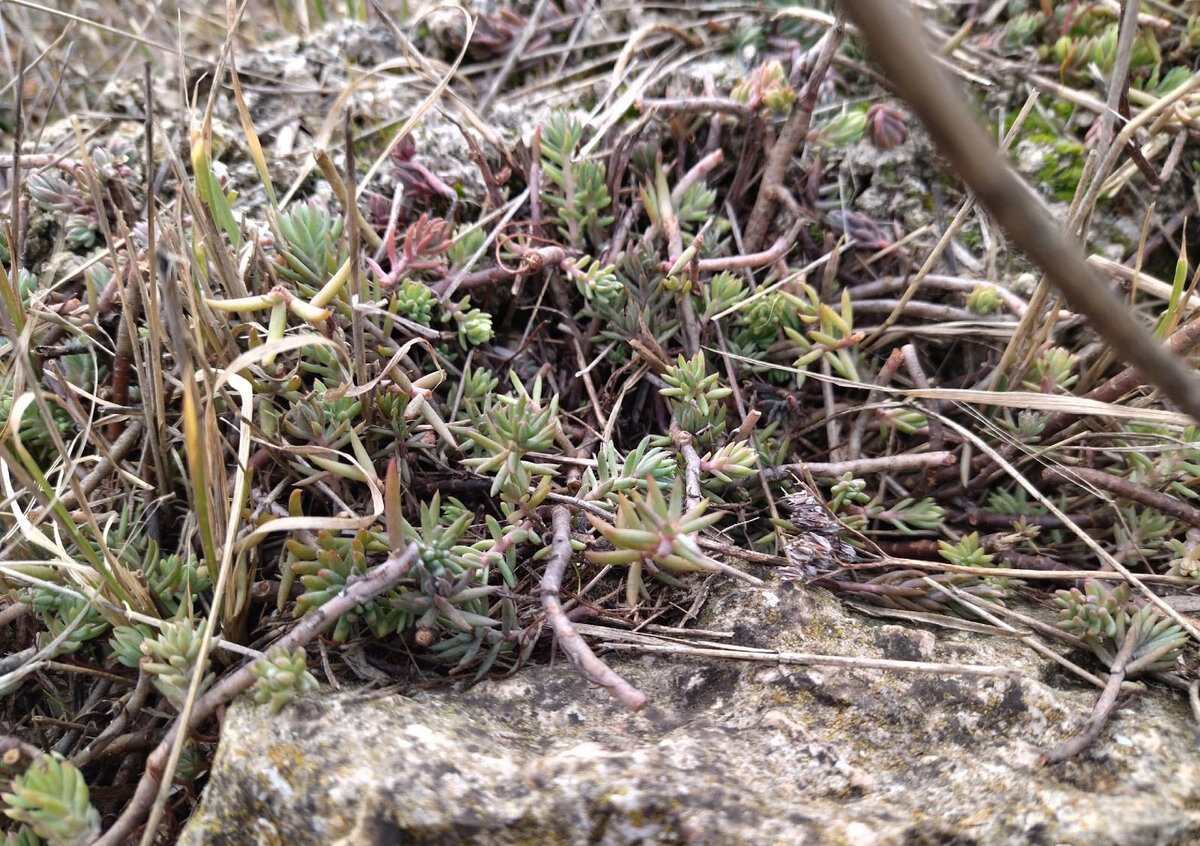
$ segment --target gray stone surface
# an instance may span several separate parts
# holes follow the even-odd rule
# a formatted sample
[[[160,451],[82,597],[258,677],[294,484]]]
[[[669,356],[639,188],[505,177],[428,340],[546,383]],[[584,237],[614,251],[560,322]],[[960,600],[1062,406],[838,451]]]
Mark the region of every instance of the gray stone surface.
[[[1091,751],[1074,762],[1039,768],[1039,755],[1080,728],[1097,694],[1013,640],[954,631],[917,629],[863,618],[823,591],[777,582],[768,589],[736,588],[712,600],[703,625],[733,633],[732,643],[803,652],[1002,665],[1018,671],[1009,679],[652,656],[609,655],[609,662],[650,696],[650,708],[634,716],[563,664],[526,668],[511,679],[403,696],[359,692],[316,696],[286,708],[277,718],[241,700],[226,715],[219,754],[201,807],[179,844],[661,844],[1061,844],[1101,846],[1200,843],[1200,764],[1196,733],[1185,703],[1173,690],[1151,689],[1123,706]]]

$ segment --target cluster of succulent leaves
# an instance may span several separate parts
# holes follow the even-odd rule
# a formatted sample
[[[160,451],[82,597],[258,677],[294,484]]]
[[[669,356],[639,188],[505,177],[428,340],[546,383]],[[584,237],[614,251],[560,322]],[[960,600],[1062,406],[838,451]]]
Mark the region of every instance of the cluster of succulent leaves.
[[[606,168],[598,161],[577,158],[576,153],[583,140],[583,126],[579,119],[564,112],[554,114],[546,124],[542,135],[541,158],[542,170],[553,188],[542,193],[543,200],[557,212],[559,233],[572,244],[588,243],[599,247],[606,239],[607,228],[614,222],[612,216],[603,213],[612,205],[606,181]]]
[[[886,526],[903,535],[911,535],[923,532],[936,532],[940,530],[946,509],[930,497],[915,498],[907,497],[885,504],[881,495],[873,497],[866,492],[866,480],[855,478],[852,473],[847,473],[829,487],[829,508],[848,529],[862,530],[872,525]]]
[[[272,714],[277,713],[294,698],[316,690],[320,682],[307,670],[307,659],[305,651],[301,648],[288,652],[280,647],[274,647],[266,653],[265,660],[258,661],[252,667],[251,671],[255,678],[252,694],[255,704],[266,705]]]
[[[1094,654],[1107,666],[1111,667],[1127,639],[1133,639],[1132,650],[1124,670],[1129,677],[1174,669],[1188,638],[1182,628],[1149,603],[1138,606],[1131,601],[1129,584],[1124,582],[1112,587],[1099,580],[1088,579],[1082,591],[1077,588],[1056,591],[1054,603],[1060,608],[1058,625],[1064,630],[1081,637]]]
[[[9,833],[5,843],[32,846],[42,843],[52,846],[77,846],[90,841],[100,833],[101,816],[90,801],[89,790],[82,773],[57,753],[50,753],[40,757],[12,778],[8,791],[0,795],[6,816],[22,825],[22,829]]]
[[[1042,58],[1056,63],[1064,76],[1085,80],[1089,67],[1094,66],[1106,75],[1111,71],[1117,50],[1119,12],[1117,8],[1096,4],[1054,4],[1052,18],[1047,19],[1038,3],[1027,0],[1012,0],[1008,5],[1008,18],[1003,31],[1005,46],[1010,49],[1034,46]],[[1131,83],[1147,92],[1160,96],[1186,81],[1192,71],[1185,64],[1173,62],[1187,49],[1200,43],[1200,16],[1191,16],[1182,32],[1172,29],[1171,38],[1178,36],[1179,44],[1171,44],[1170,55],[1164,56],[1160,33],[1151,26],[1140,26],[1131,57]]]
[[[39,210],[53,214],[59,219],[65,244],[72,250],[85,250],[96,246],[101,234],[99,219],[101,214],[111,214],[111,201],[107,196],[96,198],[87,179],[88,168],[80,164],[69,166],[64,164],[61,170],[37,172],[30,175],[27,186],[31,198]],[[119,142],[93,148],[90,165],[102,189],[109,184],[123,185],[131,175],[130,160],[133,152],[128,145]]]

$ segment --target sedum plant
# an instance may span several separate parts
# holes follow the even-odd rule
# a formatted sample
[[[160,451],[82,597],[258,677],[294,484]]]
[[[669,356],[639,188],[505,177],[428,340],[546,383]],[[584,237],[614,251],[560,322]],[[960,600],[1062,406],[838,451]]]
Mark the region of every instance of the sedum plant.
[[[1129,585],[1123,582],[1111,588],[1099,580],[1087,579],[1083,592],[1076,588],[1056,591],[1054,603],[1060,608],[1059,628],[1082,637],[1095,655],[1108,667],[1113,667],[1119,651],[1129,638],[1133,640],[1132,651],[1125,667],[1126,676],[1132,677],[1147,673],[1163,672],[1174,668],[1188,637],[1178,625],[1163,616],[1150,604],[1137,608],[1131,603]]]
[[[981,546],[978,532],[971,532],[970,534],[964,535],[958,543],[952,544],[945,541],[938,541],[939,553],[944,559],[955,565],[960,566],[986,567],[991,565],[994,559],[993,555],[985,552]]]
[[[703,352],[699,352],[689,359],[679,356],[676,364],[669,366],[661,377],[668,386],[660,390],[660,394],[667,399],[674,419],[681,429],[703,438],[708,443],[720,436],[725,428],[726,410],[723,400],[732,393],[732,389],[719,385],[719,374],[708,372]]]
[[[996,556],[983,550],[978,532],[972,532],[963,536],[955,545],[944,541],[938,541],[939,555],[955,566],[984,567],[992,567]],[[983,584],[1003,593],[1004,598],[1011,596],[1014,589],[1025,584],[1021,581],[998,576],[987,576],[981,580]]]
[[[685,510],[683,504],[683,487],[677,478],[667,499],[657,484],[648,476],[645,498],[635,490],[619,496],[614,524],[609,524],[588,512],[587,517],[592,526],[614,546],[613,551],[589,550],[586,556],[595,563],[628,567],[625,596],[627,605],[634,609],[644,595],[643,572],[661,580],[671,581],[665,572],[720,571],[722,566],[705,554],[696,543],[694,535],[720,521],[720,513],[705,514],[710,503],[705,498]]]
[[[746,79],[736,84],[731,91],[730,95],[733,100],[744,103],[755,109],[762,107],[769,113],[775,115],[786,115],[791,109],[797,94],[787,80],[787,75],[779,61],[770,59],[753,69]]]
[[[540,378],[535,379],[531,393],[515,373],[510,373],[515,393],[493,396],[483,411],[483,416],[477,426],[460,427],[460,433],[474,444],[476,455],[463,461],[464,465],[481,474],[494,475],[490,495],[501,495],[511,503],[526,497],[534,477],[549,478],[557,472],[557,465],[528,458],[529,453],[546,451],[551,447],[558,433],[558,397],[553,397],[547,405],[542,403],[542,383]]]
[[[323,286],[329,277],[337,271],[343,257],[339,246],[343,223],[341,216],[332,213],[322,204],[312,200],[297,203],[277,216],[280,239],[276,245],[279,262],[277,266],[278,272],[291,280],[302,283],[314,289]]]
[[[1200,530],[1194,528],[1188,530],[1184,539],[1173,539],[1168,541],[1168,545],[1175,554],[1169,569],[1169,574],[1181,576],[1195,580],[1200,580]]]
[[[805,286],[810,300],[809,316],[803,318],[809,326],[804,333],[790,327],[784,326],[785,335],[801,348],[801,355],[793,364],[800,373],[797,383],[803,383],[803,375],[811,364],[821,360],[827,361],[835,373],[845,379],[860,381],[854,348],[863,337],[862,333],[856,333],[853,328],[853,310],[848,288],[842,291],[840,308],[836,310],[821,301],[816,291],[809,286]]]
[[[29,827],[35,835],[50,846],[85,846],[100,833],[100,815],[90,802],[87,784],[79,770],[57,753],[50,753],[39,758],[29,765],[24,772],[14,778],[9,791],[0,795],[6,816]]]
[[[317,534],[315,548],[292,538],[287,541],[288,572],[281,586],[281,594],[291,587],[292,580],[298,576],[304,590],[295,602],[294,616],[299,617],[323,604],[343,590],[352,578],[364,575],[368,570],[367,553],[382,553],[388,550],[386,537],[380,533],[361,531],[352,537],[340,537],[329,531],[322,531]],[[376,636],[380,637],[402,629],[406,622],[401,612],[390,610],[380,600],[362,604],[338,617],[332,623],[331,640],[339,643],[347,641],[360,621]]]
[[[541,141],[541,168],[553,190],[542,191],[542,199],[558,213],[560,232],[572,246],[582,248],[586,242],[599,247],[605,240],[604,232],[614,219],[605,213],[611,204],[604,165],[595,161],[577,159],[577,152],[583,138],[583,125],[578,119],[563,112],[556,112],[545,126]]]
[[[76,652],[86,643],[102,636],[108,632],[109,625],[96,606],[83,597],[66,594],[38,586],[26,592],[30,606],[37,612],[46,628],[38,634],[37,640],[39,648],[48,648],[53,641],[58,641],[53,655],[66,655]]]
[[[200,656],[201,630],[184,620],[164,623],[158,635],[145,637],[140,646],[146,658],[141,665],[143,670],[151,675],[153,684],[177,710],[181,708],[191,682],[191,676]],[[198,692],[202,692],[210,686],[215,678],[214,673],[208,671],[202,680]],[[206,656],[205,668],[210,662]]]
[[[250,669],[255,678],[252,695],[256,704],[267,706],[270,713],[277,714],[290,700],[320,688],[316,678],[308,671],[304,648],[298,648],[290,653],[280,647],[273,647],[267,654],[265,660],[257,661]]]

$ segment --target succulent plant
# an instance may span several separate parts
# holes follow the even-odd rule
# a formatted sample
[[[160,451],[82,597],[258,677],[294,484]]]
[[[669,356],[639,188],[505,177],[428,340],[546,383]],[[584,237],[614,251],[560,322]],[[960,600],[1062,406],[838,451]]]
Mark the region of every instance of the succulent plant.
[[[713,452],[705,454],[700,461],[700,472],[712,478],[702,479],[702,486],[706,489],[725,487],[735,480],[749,477],[758,471],[758,452],[747,440],[729,442]]]
[[[50,753],[39,758],[29,765],[24,772],[13,779],[10,790],[0,796],[5,805],[4,812],[9,818],[26,825],[49,846],[84,846],[100,833],[100,815],[90,802],[88,788],[82,774],[72,764],[56,753]]]
[[[1001,310],[1004,304],[993,285],[980,283],[971,291],[966,300],[966,305],[968,309],[978,314],[986,316],[993,314]]]
[[[27,592],[29,603],[42,619],[46,629],[38,634],[37,640],[39,648],[47,648],[54,640],[60,639],[53,655],[64,655],[76,652],[87,642],[103,636],[109,629],[109,625],[95,605],[84,598],[63,593],[45,588],[34,588]]]
[[[602,266],[591,257],[586,255],[567,263],[565,270],[572,279],[581,294],[588,300],[595,299],[609,303],[615,302],[624,294],[625,285],[615,272],[615,265]]]
[[[769,60],[754,68],[746,78],[733,87],[730,94],[731,98],[755,108],[763,105],[770,113],[778,115],[786,114],[795,102],[796,92],[789,84],[781,63],[775,60]]]
[[[282,648],[274,647],[250,668],[255,678],[252,695],[256,704],[267,706],[271,714],[276,714],[292,699],[318,689],[319,684],[314,676],[308,671],[305,650],[299,647],[290,653]]]
[[[831,118],[820,126],[814,129],[814,133],[819,143],[831,147],[845,147],[861,139],[868,126],[868,119],[866,111],[862,109],[851,109],[842,112]]]
[[[732,393],[732,389],[719,385],[719,373],[708,373],[703,353],[698,353],[690,359],[679,356],[676,364],[668,367],[662,377],[667,387],[660,390],[660,394],[668,399],[672,414],[681,429],[710,441],[724,431],[727,409],[722,401]]]
[[[1066,349],[1059,347],[1051,347],[1036,358],[1031,366],[1028,374],[1021,384],[1029,390],[1047,393],[1068,389],[1077,381],[1078,376],[1075,372],[1078,357]]]
[[[600,246],[604,240],[604,231],[613,221],[612,217],[604,213],[611,204],[604,165],[597,161],[577,159],[577,152],[583,138],[583,125],[578,119],[563,112],[555,112],[544,127],[541,140],[541,168],[553,189],[542,191],[542,200],[557,212],[560,222],[559,230],[571,245],[582,248],[586,239],[594,246]]]
[[[271,620],[251,600],[278,579],[277,611],[295,614],[293,634],[368,641],[413,658],[414,671],[479,677],[516,668],[544,641],[559,567],[577,602],[625,619],[673,614],[692,573],[729,572],[704,539],[728,508],[727,544],[786,555],[802,576],[893,608],[973,615],[967,596],[1006,602],[1017,584],[995,567],[1089,560],[1062,518],[998,471],[1043,459],[1112,475],[1112,498],[1048,474],[1057,506],[1132,571],[1200,580],[1200,536],[1186,516],[1200,495],[1200,433],[1138,396],[1138,423],[1096,417],[1087,434],[1058,410],[1118,371],[1081,326],[1028,302],[1045,332],[1017,338],[1008,375],[991,389],[1057,393],[1027,407],[988,402],[983,381],[1016,320],[988,320],[982,344],[967,318],[1017,310],[1031,288],[926,275],[920,287],[901,278],[936,239],[902,229],[962,200],[949,182],[912,194],[913,174],[894,179],[901,154],[876,156],[870,181],[858,167],[863,154],[909,144],[910,118],[875,87],[835,103],[836,86],[868,77],[827,71],[829,57],[863,54],[811,14],[780,8],[777,17],[708,20],[709,34],[729,35],[751,72],[734,86],[720,74],[663,79],[639,49],[620,58],[628,79],[660,81],[613,91],[594,115],[554,113],[527,144],[496,157],[481,125],[462,132],[479,180],[418,151],[428,133],[402,133],[362,113],[350,122],[341,185],[327,159],[282,207],[247,113],[242,124],[260,186],[235,148],[199,119],[191,128],[191,172],[168,169],[162,191],[131,184],[137,157],[110,143],[86,152],[28,150],[19,257],[0,234],[0,259],[13,284],[0,285],[0,526],[9,544],[0,577],[25,616],[17,640],[138,671],[178,708],[200,658],[194,616],[212,610],[219,561],[234,565],[220,623],[229,643],[266,643]],[[1104,4],[1012,2],[996,9],[1006,31],[971,31],[972,47],[1059,61],[1060,84],[1093,86],[1117,56],[1117,15]],[[1183,632],[1126,588],[1099,583],[1059,594],[1063,625],[1110,667],[1124,645],[1131,674],[1163,671],[1181,663]],[[1028,169],[1057,196],[1075,196],[1088,149],[1105,126],[1070,98],[1023,111],[1022,142],[1050,153]],[[1200,41],[1200,16],[1180,16],[1169,38],[1151,21],[1134,45],[1129,114],[1186,85]],[[1114,162],[1101,202],[1129,181],[1160,174],[1165,197],[1170,169],[1200,169],[1186,147],[1185,111],[1167,109],[1131,143],[1146,161]],[[543,96],[547,61],[570,61],[576,2],[549,4],[519,66],[501,73]],[[1189,257],[1179,248],[1171,291],[1133,285],[1128,301],[1172,346],[1186,339]],[[273,710],[315,685],[301,651],[273,652],[255,668],[255,699]],[[935,270],[998,278],[987,219],[969,222]],[[506,10],[481,16],[467,54],[507,56],[530,21]],[[930,384],[975,390],[978,403],[881,401],[921,381],[914,360],[930,366]],[[46,741],[58,745],[82,698],[43,695]],[[791,471],[816,460],[839,466],[827,496]],[[180,778],[202,774],[207,744],[187,748]],[[41,671],[42,694],[63,688],[56,663]],[[131,732],[154,729],[154,708],[129,717]],[[154,224],[137,210],[144,195],[161,203]],[[32,825],[5,840],[41,841]],[[950,451],[964,464],[934,467]],[[1077,205],[1080,220],[1108,221]]]
[[[622,458],[611,441],[601,446],[596,456],[596,466],[586,468],[580,480],[580,496],[588,500],[606,500],[614,505],[618,502],[621,494],[636,489],[646,490],[651,478],[655,484],[671,484],[675,478],[677,460],[673,454],[663,447],[651,445],[651,439],[647,437],[641,440],[637,446]]]
[[[454,305],[451,314],[458,325],[458,334],[460,343],[465,347],[469,345],[476,346],[484,344],[490,341],[494,334],[491,315],[477,308],[470,308],[470,298],[466,297]]]
[[[181,708],[191,682],[192,675],[200,656],[201,632],[185,620],[164,623],[158,635],[142,639],[141,649],[146,658],[141,665],[143,670],[151,675],[153,684],[177,710]],[[207,672],[202,680],[198,692],[202,693],[211,684],[216,676],[211,672]],[[204,663],[206,670],[210,660],[206,657]]]
[[[542,386],[540,378],[535,380],[532,392],[528,391],[514,372],[511,376],[515,394],[495,395],[477,426],[461,427],[462,434],[472,442],[480,455],[463,460],[463,464],[481,474],[495,474],[490,493],[494,496],[500,493],[514,501],[525,496],[534,477],[550,477],[558,471],[556,465],[526,458],[529,453],[545,451],[551,447],[558,431],[558,396],[544,406],[541,400]]]
[[[1094,653],[1105,665],[1111,667],[1127,638],[1134,638],[1133,649],[1125,668],[1126,675],[1132,677],[1140,674],[1166,671],[1173,668],[1188,638],[1179,625],[1162,616],[1151,604],[1136,609],[1130,601],[1129,585],[1123,582],[1112,588],[1099,580],[1087,579],[1083,592],[1076,588],[1057,591],[1054,602],[1060,607],[1060,628],[1083,637]]]
[[[849,506],[864,506],[870,501],[870,495],[866,493],[866,480],[854,476],[852,472],[846,472],[830,487],[829,509],[836,514],[847,511]]]
[[[142,644],[145,639],[152,636],[151,628],[143,623],[131,626],[114,626],[109,640],[114,652],[114,656],[122,665],[135,669],[139,667],[143,656]]]
[[[317,533],[315,548],[290,538],[286,543],[288,555],[288,575],[285,586],[298,576],[305,591],[296,600],[294,616],[299,617],[320,606],[343,591],[350,580],[367,574],[367,554],[385,552],[388,548],[386,538],[381,534],[361,531],[352,537],[340,537],[327,530]],[[390,610],[379,600],[359,606],[339,616],[332,624],[331,640],[339,643],[348,640],[356,624],[361,620],[375,636],[380,637],[405,628],[409,621],[402,612]]]
[[[963,536],[957,544],[951,544],[945,541],[938,541],[939,554],[952,564],[959,566],[986,567],[992,564],[994,556],[985,552],[981,547],[978,532],[973,532]]]
[[[341,216],[334,214],[315,200],[295,204],[277,216],[281,241],[276,245],[280,258],[279,272],[292,279],[320,288],[338,268],[341,251],[339,245],[343,224]]]
[[[1170,540],[1168,544],[1176,555],[1172,562],[1169,573],[1193,579],[1200,580],[1200,530],[1194,528],[1188,530],[1183,540],[1175,539]]]
[[[648,477],[645,498],[635,490],[619,496],[614,524],[609,524],[588,512],[586,516],[593,527],[613,545],[614,550],[589,550],[586,555],[591,561],[604,565],[628,566],[626,602],[631,609],[637,606],[643,591],[642,572],[669,581],[664,572],[720,571],[721,567],[704,553],[696,543],[695,534],[721,520],[720,513],[705,514],[710,502],[705,498],[685,511],[683,507],[683,486],[677,478],[671,489],[669,499],[663,496],[658,484]]]
[[[931,498],[927,497],[917,500],[908,496],[890,506],[879,504],[868,505],[866,511],[872,519],[889,523],[903,534],[913,534],[919,531],[931,532],[939,530],[946,510]]]

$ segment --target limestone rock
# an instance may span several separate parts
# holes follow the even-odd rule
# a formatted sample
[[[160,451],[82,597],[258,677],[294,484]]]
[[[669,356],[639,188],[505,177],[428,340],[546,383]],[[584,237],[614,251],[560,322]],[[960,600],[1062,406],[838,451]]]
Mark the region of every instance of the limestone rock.
[[[1038,755],[1075,732],[1087,717],[1097,693],[1013,640],[940,629],[926,630],[865,619],[823,591],[778,582],[769,589],[736,588],[713,600],[703,626],[732,633],[728,644],[838,655],[998,665],[1017,671],[1012,677],[985,677],[758,663],[659,655],[608,655],[608,662],[651,697],[650,708],[632,715],[565,665],[528,667],[509,679],[401,696],[360,692],[310,697],[273,716],[243,700],[229,710],[204,803],[179,842],[184,846],[235,844],[749,844],[976,844],[1193,844],[1200,840],[1200,758],[1185,701],[1175,692],[1155,687],[1126,704],[1087,755],[1065,764],[1039,768]]]

